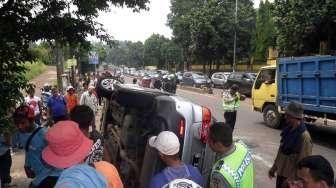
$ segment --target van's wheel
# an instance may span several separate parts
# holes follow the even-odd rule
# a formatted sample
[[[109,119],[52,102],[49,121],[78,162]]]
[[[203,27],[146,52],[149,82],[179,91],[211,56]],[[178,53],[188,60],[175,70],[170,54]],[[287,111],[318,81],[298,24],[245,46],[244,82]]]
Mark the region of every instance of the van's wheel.
[[[266,125],[272,128],[274,128],[276,129],[280,127],[280,121],[281,117],[275,106],[271,104],[267,104],[263,110],[263,118]]]

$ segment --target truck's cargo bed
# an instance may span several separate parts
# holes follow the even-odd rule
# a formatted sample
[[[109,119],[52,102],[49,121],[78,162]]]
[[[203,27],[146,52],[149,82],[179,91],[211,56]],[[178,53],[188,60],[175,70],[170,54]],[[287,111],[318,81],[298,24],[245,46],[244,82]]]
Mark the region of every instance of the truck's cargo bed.
[[[326,115],[332,119],[336,118],[336,56],[310,56],[312,57],[289,58],[278,58],[277,80],[279,97],[278,100],[280,106],[284,107],[292,100],[298,101],[304,104],[305,112],[307,114],[324,117]]]

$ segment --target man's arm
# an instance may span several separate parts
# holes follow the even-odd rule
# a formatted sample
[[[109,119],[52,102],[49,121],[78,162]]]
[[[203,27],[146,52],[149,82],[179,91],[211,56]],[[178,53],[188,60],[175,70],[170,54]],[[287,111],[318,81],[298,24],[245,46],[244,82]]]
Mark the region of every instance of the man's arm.
[[[85,99],[84,101],[85,93],[83,93],[80,98],[80,103],[78,104],[83,105],[84,105],[84,103]]]
[[[308,133],[305,132],[302,136],[303,141],[302,142],[302,147],[300,153],[298,157],[298,161],[305,157],[306,157],[312,154],[312,150],[313,144],[311,138]]]

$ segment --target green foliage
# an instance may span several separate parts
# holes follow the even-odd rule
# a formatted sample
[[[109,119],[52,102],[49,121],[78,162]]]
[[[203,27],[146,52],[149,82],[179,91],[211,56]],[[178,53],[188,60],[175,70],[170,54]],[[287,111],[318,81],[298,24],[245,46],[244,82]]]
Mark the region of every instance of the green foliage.
[[[51,45],[46,42],[43,42],[39,44],[33,44],[31,48],[30,46],[30,50],[33,56],[40,61],[41,61],[45,64],[50,65],[53,63],[53,51],[51,47]]]
[[[26,70],[25,74],[25,78],[28,80],[30,80],[41,74],[46,68],[45,64],[43,62],[39,61],[35,62],[27,62],[22,66],[24,66]]]
[[[56,42],[53,44],[69,44],[72,46],[78,46],[86,43],[86,39],[90,34],[108,43],[112,42],[111,38],[105,31],[100,23],[96,22],[99,11],[107,11],[111,5],[118,6],[123,6],[132,8],[136,11],[147,8],[148,0],[101,0],[97,1],[89,0],[76,0],[72,1],[66,0],[33,0],[35,1],[27,0],[0,0],[0,81],[0,91],[1,95],[0,102],[0,134],[3,127],[7,127],[10,123],[10,118],[11,110],[18,102],[22,101],[23,97],[20,91],[28,87],[28,81],[25,77],[25,67],[21,65],[25,62],[34,60],[32,53],[29,49],[29,45],[37,41],[44,40],[50,42]],[[39,51],[35,54],[41,54]]]
[[[256,25],[256,29],[253,38],[253,46],[254,56],[256,60],[265,60],[267,57],[267,49],[270,47],[275,47],[276,45],[276,35],[274,21],[272,13],[273,6],[274,5],[267,0],[265,2],[261,1],[260,2],[259,8],[257,11]]]
[[[166,58],[164,52],[163,53],[163,48],[165,43],[168,42],[168,39],[161,35],[157,34],[154,34],[151,36],[145,41],[144,46],[144,56],[145,64],[148,65],[154,65],[158,67],[159,68],[163,68],[165,65]]]
[[[323,42],[327,45],[327,53],[335,53],[336,47],[336,1],[300,0],[274,0],[274,17],[277,35],[277,44],[283,55],[292,56],[314,54],[319,53],[320,43]]]
[[[240,59],[248,57],[250,52],[251,38],[255,25],[255,13],[252,1],[248,0],[241,0],[238,4],[238,21],[236,25],[234,14],[235,8],[235,0],[230,0],[226,1],[222,0],[208,0],[190,9],[186,9],[179,7],[174,7],[174,5],[178,6],[186,4],[175,2],[172,7],[172,14],[170,15],[169,24],[172,27],[174,36],[178,41],[185,39],[182,44],[178,42],[187,53],[183,54],[189,59],[196,59],[205,63],[209,62],[218,61],[222,59],[232,59],[233,53],[234,31],[237,30],[237,55]],[[177,10],[177,14],[173,12]]]

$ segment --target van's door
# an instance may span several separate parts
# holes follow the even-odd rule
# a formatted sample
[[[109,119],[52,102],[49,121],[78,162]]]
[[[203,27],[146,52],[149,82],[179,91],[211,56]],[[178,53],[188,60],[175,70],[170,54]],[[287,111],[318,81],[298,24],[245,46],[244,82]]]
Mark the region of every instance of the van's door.
[[[275,67],[270,67],[272,68],[265,68],[260,71],[256,79],[252,89],[252,97],[253,105],[254,109],[257,109],[261,111],[263,106],[266,102],[269,102],[276,103],[277,93],[276,78],[275,80],[276,75],[276,71]]]

